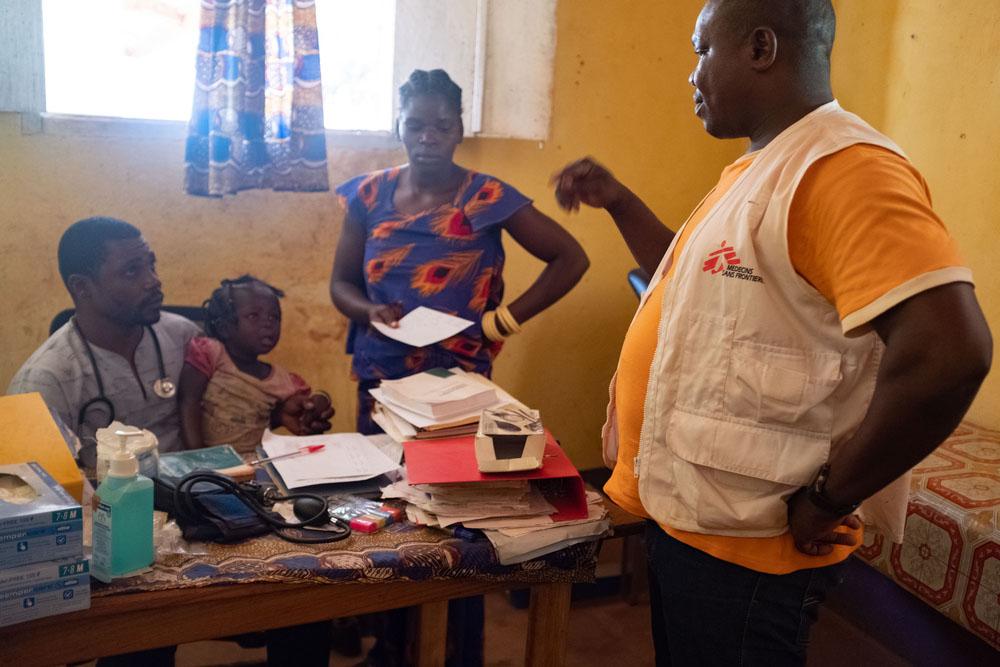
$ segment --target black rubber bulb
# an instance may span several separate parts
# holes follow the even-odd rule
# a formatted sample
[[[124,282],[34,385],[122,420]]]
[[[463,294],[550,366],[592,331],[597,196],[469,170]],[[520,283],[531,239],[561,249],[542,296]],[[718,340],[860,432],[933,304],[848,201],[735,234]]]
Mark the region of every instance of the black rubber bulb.
[[[316,498],[304,497],[296,499],[293,503],[293,511],[295,515],[300,521],[309,523],[309,525],[320,526],[329,523],[329,516],[326,512],[322,501]]]

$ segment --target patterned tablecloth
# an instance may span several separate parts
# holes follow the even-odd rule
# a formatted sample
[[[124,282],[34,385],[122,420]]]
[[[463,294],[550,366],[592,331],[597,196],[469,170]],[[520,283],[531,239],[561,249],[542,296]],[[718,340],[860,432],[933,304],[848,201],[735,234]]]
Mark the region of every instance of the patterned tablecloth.
[[[914,470],[904,541],[903,545],[893,545],[878,534],[868,533],[858,555],[922,600],[1000,649],[1000,457],[1000,432],[985,430],[964,422],[949,439]]]
[[[582,543],[531,561],[515,565],[501,565],[490,542],[484,538],[472,541],[455,538],[445,531],[400,523],[370,535],[356,533],[341,542],[317,545],[294,544],[271,535],[230,545],[198,544],[200,554],[161,554],[150,572],[106,585],[94,581],[93,596],[156,590],[200,587],[218,584],[261,582],[382,583],[394,580],[420,580],[458,578],[517,583],[584,582],[594,581],[598,542]]]

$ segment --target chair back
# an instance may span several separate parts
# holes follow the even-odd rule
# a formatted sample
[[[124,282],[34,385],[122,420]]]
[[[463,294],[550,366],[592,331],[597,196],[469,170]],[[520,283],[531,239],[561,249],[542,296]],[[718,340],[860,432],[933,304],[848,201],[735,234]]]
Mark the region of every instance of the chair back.
[[[649,277],[643,269],[635,268],[628,272],[627,277],[629,283],[638,298],[640,298],[648,286],[649,282]]]
[[[196,306],[162,305],[161,310],[180,315],[192,321],[203,329],[205,320],[205,312],[203,308]],[[50,323],[49,331],[50,336],[67,323],[75,313],[75,309],[69,308],[58,312]]]

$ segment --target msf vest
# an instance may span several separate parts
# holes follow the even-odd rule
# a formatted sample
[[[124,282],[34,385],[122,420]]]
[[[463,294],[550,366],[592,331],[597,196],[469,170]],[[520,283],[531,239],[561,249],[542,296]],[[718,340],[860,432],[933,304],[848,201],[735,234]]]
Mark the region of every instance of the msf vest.
[[[811,112],[768,144],[690,235],[665,290],[635,469],[642,503],[656,521],[684,531],[759,538],[787,531],[787,497],[810,482],[835,449],[852,436],[868,410],[883,349],[879,336],[862,325],[846,333],[834,307],[793,269],[787,241],[788,211],[801,178],[815,161],[857,143],[873,144],[903,155],[894,143],[833,101]],[[862,517],[897,542],[902,538],[909,481],[907,474],[862,505]],[[617,450],[613,385],[604,435],[605,462],[614,462]],[[669,266],[673,253],[672,245],[655,275],[657,281]]]

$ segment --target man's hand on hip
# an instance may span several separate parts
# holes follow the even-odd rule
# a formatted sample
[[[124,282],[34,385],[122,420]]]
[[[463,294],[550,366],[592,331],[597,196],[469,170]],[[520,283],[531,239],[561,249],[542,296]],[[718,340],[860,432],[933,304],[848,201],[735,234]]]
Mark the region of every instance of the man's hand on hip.
[[[806,489],[802,489],[791,496],[788,503],[788,511],[789,527],[797,549],[808,555],[821,556],[832,553],[834,545],[856,546],[856,539],[853,533],[838,531],[837,528],[846,527],[853,531],[861,527],[861,521],[853,514],[841,517],[835,517],[812,504],[807,496]]]

